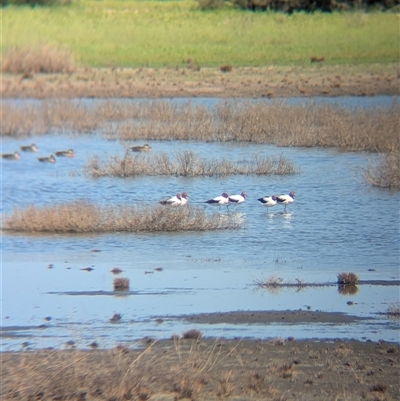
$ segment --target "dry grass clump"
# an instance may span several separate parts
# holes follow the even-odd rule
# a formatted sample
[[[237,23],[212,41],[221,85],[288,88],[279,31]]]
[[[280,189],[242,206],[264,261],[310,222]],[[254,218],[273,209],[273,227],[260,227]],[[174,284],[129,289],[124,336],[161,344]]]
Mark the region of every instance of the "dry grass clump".
[[[118,156],[108,156],[105,161],[101,160],[99,156],[96,155],[90,158],[88,162],[84,167],[84,172],[88,175],[94,177],[110,176],[119,177],[129,177],[145,175],[153,176],[166,175],[190,177],[204,176],[211,177],[218,177],[230,175],[286,175],[299,173],[299,169],[282,154],[278,157],[261,156],[254,154],[250,160],[245,160],[240,162],[232,162],[224,158],[206,160],[201,158],[192,151],[184,151],[178,152],[171,156],[164,152],[157,154],[148,155],[140,154],[131,154],[128,150],[122,157]]]
[[[191,329],[187,331],[186,330],[183,334],[182,332],[182,338],[185,339],[192,339],[199,340],[202,338],[202,334],[199,330],[195,329]]]
[[[393,189],[400,189],[400,151],[385,154],[380,156],[379,162],[375,164],[370,164],[364,171],[364,177],[367,182],[371,185],[377,187]]]
[[[18,232],[47,233],[45,232],[68,233],[122,232],[139,232],[146,231],[150,232],[195,231],[201,231],[225,229],[237,229],[240,225],[240,221],[229,215],[221,215],[217,213],[209,214],[204,209],[192,206],[183,208],[167,208],[160,205],[152,206],[136,206],[102,207],[83,201],[77,201],[70,203],[39,207],[31,206],[25,209],[14,210],[10,215],[3,218],[3,229]]]
[[[19,48],[18,47],[10,49],[5,53],[2,68],[2,72],[15,73],[22,73],[29,77],[29,74],[38,73],[71,73],[75,71],[75,68],[71,53],[70,51],[58,48],[54,48],[47,45],[40,45],[36,46]]]
[[[113,282],[113,285],[114,291],[128,291],[129,289],[129,279],[127,278],[115,278]]]
[[[349,272],[342,272],[337,275],[337,283],[340,285],[356,285],[359,279],[357,275],[353,273]]]

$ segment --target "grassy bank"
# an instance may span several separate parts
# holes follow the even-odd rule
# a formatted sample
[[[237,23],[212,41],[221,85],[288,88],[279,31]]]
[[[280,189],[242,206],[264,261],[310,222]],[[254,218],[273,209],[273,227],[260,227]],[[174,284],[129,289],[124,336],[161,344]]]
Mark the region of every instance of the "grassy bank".
[[[324,57],[326,64],[390,63],[398,60],[398,16],[390,13],[369,13],[355,12],[326,14],[318,13],[313,14],[297,13],[290,15],[278,13],[259,13],[247,12],[227,6],[222,10],[204,12],[199,9],[197,2],[188,0],[163,2],[153,1],[115,1],[76,0],[69,6],[48,8],[7,7],[2,10],[2,52],[15,46],[28,46],[45,43],[51,46],[60,47],[70,50],[78,64],[89,66],[150,66],[154,67],[184,65],[189,58],[193,64],[204,66],[219,66],[226,63],[235,66],[293,65],[310,64],[310,56]]]
[[[245,400],[304,401],[312,399],[326,400],[379,401],[398,399],[398,380],[399,354],[397,345],[383,343],[330,341],[313,342],[277,339],[269,341],[227,340],[184,340],[174,335],[174,339],[154,343],[146,339],[146,349],[134,349],[124,344],[107,351],[96,350],[84,351],[69,349],[62,351],[46,350],[35,352],[3,353],[3,359],[1,399],[24,400],[166,400]],[[66,348],[74,347],[74,341],[67,341]]]

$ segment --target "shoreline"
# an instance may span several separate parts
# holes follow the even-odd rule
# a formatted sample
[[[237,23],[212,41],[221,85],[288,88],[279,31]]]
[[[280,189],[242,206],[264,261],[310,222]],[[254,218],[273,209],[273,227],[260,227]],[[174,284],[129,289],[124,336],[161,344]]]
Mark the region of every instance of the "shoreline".
[[[234,68],[229,72],[223,72],[216,68],[201,68],[197,69],[190,65],[183,68],[80,68],[70,74],[2,74],[2,86],[0,92],[3,99],[12,98],[122,98],[192,98],[196,97],[215,98],[263,98],[308,97],[320,96],[324,97],[357,96],[400,95],[400,71],[396,63],[385,65],[332,66],[321,65],[300,67],[283,67],[279,66]]]
[[[190,400],[207,401],[226,399],[232,401],[261,400],[307,401],[312,400],[376,400],[389,401],[399,398],[398,372],[400,361],[398,346],[383,342],[335,341],[289,340],[231,340],[206,338],[198,340],[165,340],[144,343],[141,350],[120,346],[107,350],[80,351],[72,349],[55,351],[49,350],[31,352],[3,353],[3,399],[53,399],[92,400],[138,400],[161,401]]]

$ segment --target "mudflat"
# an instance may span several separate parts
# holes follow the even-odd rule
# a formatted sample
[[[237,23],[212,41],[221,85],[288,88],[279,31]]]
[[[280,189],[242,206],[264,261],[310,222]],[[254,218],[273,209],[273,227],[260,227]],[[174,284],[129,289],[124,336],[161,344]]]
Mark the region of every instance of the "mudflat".
[[[255,98],[331,96],[356,96],[399,95],[400,87],[400,70],[397,64],[377,65],[331,66],[322,64],[312,64],[301,67],[278,66],[233,68],[225,73],[218,68],[203,68],[189,64],[183,67],[169,68],[110,68],[106,69],[94,68],[81,68],[70,74],[9,74],[3,73],[0,93],[3,98],[45,98],[58,97],[71,98],[75,97],[110,98],[160,98],[183,97]]]

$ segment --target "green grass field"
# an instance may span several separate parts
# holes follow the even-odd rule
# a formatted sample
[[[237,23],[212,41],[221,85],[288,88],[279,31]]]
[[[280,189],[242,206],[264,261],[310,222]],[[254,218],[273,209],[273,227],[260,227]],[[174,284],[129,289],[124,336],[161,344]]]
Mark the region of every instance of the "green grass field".
[[[379,63],[383,64],[399,61],[399,18],[396,14],[376,12],[371,13],[355,12],[325,14],[321,13],[310,14],[300,13],[292,14],[251,12],[234,9],[227,5],[223,10],[201,11],[195,0],[170,1],[74,0],[70,6],[44,7],[6,7],[2,9],[2,53],[10,47],[46,44],[71,50],[77,64],[94,67],[120,66],[127,67],[149,66],[154,67],[182,65],[188,58],[198,65],[211,67],[226,64],[237,66],[294,65],[309,64],[310,56],[325,56],[325,64],[358,64]]]

